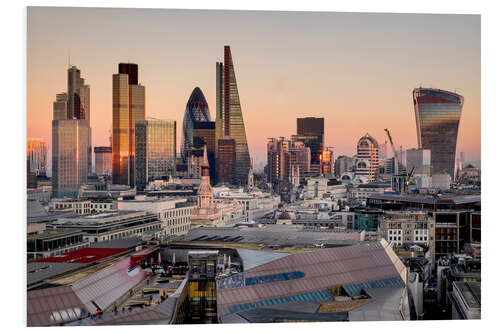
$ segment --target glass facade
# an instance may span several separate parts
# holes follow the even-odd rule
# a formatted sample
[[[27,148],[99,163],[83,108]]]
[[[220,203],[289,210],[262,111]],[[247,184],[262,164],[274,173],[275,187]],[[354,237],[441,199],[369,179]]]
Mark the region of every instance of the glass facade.
[[[168,179],[169,176],[175,176],[176,154],[176,122],[169,120],[146,119],[148,120],[137,120],[135,124],[135,168],[136,186],[138,190],[143,190],[148,182],[157,179]]]
[[[432,174],[438,174],[447,173],[453,178],[455,175],[455,161],[456,147],[459,124],[464,98],[458,94],[438,89],[422,88],[416,88],[413,92],[413,101],[415,110],[418,144],[420,149],[427,149],[431,150],[431,170]]]
[[[134,84],[130,84],[129,74],[125,73],[125,69],[130,68],[134,69],[132,75],[137,75],[137,65],[133,64],[119,64],[120,74],[113,74],[113,126],[112,145],[113,163],[112,167],[113,179],[113,184],[120,184],[134,186],[135,176],[134,177],[135,165],[135,120],[145,120],[145,86]],[[126,66],[124,65],[136,65],[134,66]]]
[[[45,141],[42,139],[33,139],[29,138],[27,142],[27,157],[29,161],[30,169],[29,171],[37,175],[46,175],[46,169],[47,147]]]
[[[88,167],[88,156],[89,126],[87,120],[71,119],[73,120],[52,120],[52,185],[53,195],[59,197],[67,196],[71,197],[75,197],[78,193],[80,185],[87,183]]]
[[[217,123],[218,139],[222,139],[222,137],[227,136],[233,139],[235,143],[235,152],[234,173],[233,177],[227,176],[225,178],[232,178],[234,183],[241,184],[246,184],[250,167],[250,159],[247,142],[246,134],[235,74],[230,47],[226,45],[224,48],[224,64],[217,63],[216,95],[217,103]]]
[[[181,143],[182,145],[181,150],[184,161],[188,159],[189,152],[193,146],[193,131],[195,122],[210,122],[211,120],[208,104],[203,93],[199,87],[196,87],[193,91],[187,103],[185,111],[183,120],[182,139]]]
[[[297,118],[297,135],[291,139],[295,141],[300,141],[304,142],[305,146],[310,148],[311,152],[311,164],[320,164],[320,156],[324,148],[324,118],[307,117],[305,118]]]

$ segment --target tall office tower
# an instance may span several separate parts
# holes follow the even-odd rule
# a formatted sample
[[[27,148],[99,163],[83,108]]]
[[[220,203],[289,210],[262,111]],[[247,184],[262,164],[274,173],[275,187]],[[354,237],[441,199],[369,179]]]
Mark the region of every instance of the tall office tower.
[[[183,121],[181,149],[182,158],[187,161],[190,149],[193,147],[193,131],[195,122],[210,122],[211,120],[208,104],[203,93],[199,87],[195,87],[191,94],[189,99],[186,105]],[[215,145],[213,149],[215,152]]]
[[[431,150],[431,171],[433,175],[446,173],[452,177],[455,175],[455,159],[457,138],[459,125],[464,99],[461,95],[444,90],[428,88],[417,88],[413,90],[413,100],[415,112],[418,143],[418,148]]]
[[[136,177],[135,181],[137,190],[142,191],[150,181],[158,179],[167,179],[171,176],[175,176],[176,164],[176,121],[166,120],[149,119],[145,120],[136,120],[135,125],[135,173]]]
[[[278,186],[286,181],[286,172],[288,164],[288,159],[286,155],[291,145],[291,142],[283,137],[278,138],[269,138],[267,145],[268,169],[268,182],[272,184],[273,187]]]
[[[69,119],[68,116],[68,97],[67,93],[60,93],[56,95],[56,101],[53,102],[53,120],[62,120]]]
[[[406,160],[405,162],[407,171],[410,172],[414,166],[414,175],[420,175],[431,176],[431,151],[427,149],[407,149],[406,152]]]
[[[29,161],[30,169],[29,171],[37,175],[44,176],[46,175],[47,155],[47,149],[46,142],[42,139],[38,139],[28,138],[27,143],[27,157]]]
[[[293,176],[292,171],[298,167],[298,176],[309,174],[310,170],[311,158],[310,148],[305,146],[303,142],[293,142],[287,152],[287,174],[286,178],[290,181]]]
[[[209,121],[203,122],[195,122],[193,125],[193,143],[196,148],[202,149],[205,144],[207,148],[207,155],[210,171],[210,179],[215,185],[216,181],[216,167],[215,163],[216,147],[216,129],[215,122]],[[194,142],[196,138],[200,139],[200,144],[197,144]]]
[[[88,156],[89,126],[88,121],[83,119],[70,119],[66,120],[52,120],[52,186],[53,196],[58,197],[62,197],[66,196],[73,197],[77,197],[80,186],[87,182],[88,168]]]
[[[145,120],[145,87],[138,83],[138,68],[137,64],[125,63],[119,63],[119,74],[113,74],[113,133],[112,138],[113,142],[112,146],[113,162],[113,183],[134,186],[135,182],[135,124],[136,120]]]
[[[378,174],[379,164],[379,158],[378,154],[379,146],[377,141],[372,136],[367,133],[363,137],[359,139],[357,146],[357,154],[355,157],[355,180],[364,183],[371,182],[375,181]]]
[[[297,118],[297,135],[291,137],[293,141],[302,141],[305,145],[311,149],[311,164],[320,164],[320,156],[324,148],[324,118],[307,117],[305,118]]]
[[[352,157],[342,155],[337,158],[335,162],[334,173],[336,177],[341,177],[342,174],[346,172],[351,172],[353,168],[354,164],[354,161]]]
[[[224,122],[224,103],[223,105],[224,99],[224,67],[223,63],[217,62],[216,65],[216,153],[218,150],[218,140],[224,137],[225,133]]]
[[[95,173],[98,175],[112,175],[112,147],[100,146],[102,147],[94,147],[95,163]]]
[[[323,150],[320,156],[321,174],[324,175],[333,175],[334,171],[334,158],[333,149],[329,148]]]
[[[234,139],[230,137],[224,137],[218,140],[217,161],[216,159],[217,167],[217,179],[218,183],[223,184],[231,184],[235,182],[234,177],[235,173],[236,155],[236,143]]]
[[[224,48],[224,63],[217,63],[216,94],[217,107],[216,118],[218,140],[227,136],[233,138],[235,143],[234,183],[243,184],[247,183],[248,171],[251,167],[245,129],[235,74],[230,47],[226,45]]]
[[[75,66],[68,68],[67,96],[68,100],[67,105],[67,119],[84,119],[88,121],[89,125],[89,139],[87,151],[88,151],[88,173],[92,174],[92,147],[90,121],[90,86],[85,84],[85,80],[81,76],[81,71]]]

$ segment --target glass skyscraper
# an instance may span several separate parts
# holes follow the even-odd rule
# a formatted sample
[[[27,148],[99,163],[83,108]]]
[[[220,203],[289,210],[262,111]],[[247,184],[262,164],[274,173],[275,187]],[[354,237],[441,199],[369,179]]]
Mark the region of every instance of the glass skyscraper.
[[[191,94],[186,106],[183,121],[181,148],[182,157],[185,162],[188,158],[189,152],[193,146],[193,130],[195,122],[207,122],[211,121],[211,119],[208,104],[203,93],[199,87],[195,87]]]
[[[169,176],[174,176],[176,167],[176,122],[169,120],[146,119],[148,120],[137,120],[135,123],[135,164],[136,170],[135,174],[136,180],[136,187],[139,191],[144,189],[148,182],[157,179],[168,179]]]
[[[292,139],[294,142],[299,141],[303,142],[305,146],[310,148],[311,152],[311,164],[320,164],[320,156],[324,148],[324,118],[306,117],[304,118],[297,118],[297,135],[292,136]]]
[[[120,184],[134,186],[135,154],[135,120],[145,120],[145,87],[138,83],[138,68],[137,64],[129,64],[119,63],[119,73],[113,75],[113,120],[112,124],[113,128],[112,143],[113,167],[112,174],[113,184]]]
[[[413,90],[413,100],[415,113],[418,143],[420,149],[431,149],[431,170],[432,174],[440,174],[447,173],[453,178],[455,174],[455,159],[458,130],[464,99],[461,95],[451,92],[438,89],[426,88],[417,88]]]
[[[70,119],[66,120],[52,120],[52,187],[53,195],[57,197],[76,197],[81,185],[87,183],[88,167],[88,156],[89,126],[87,120],[79,119]]]
[[[45,141],[42,139],[28,138],[27,143],[27,157],[30,163],[30,172],[32,172],[36,175],[41,175],[46,176],[46,169],[47,147]]]
[[[228,136],[233,139],[235,143],[234,182],[240,184],[246,184],[250,167],[250,159],[247,142],[245,129],[235,74],[230,47],[227,44],[224,48],[224,63],[217,63],[216,93],[217,109],[216,113],[217,117],[216,121],[217,145],[220,145],[218,140]]]

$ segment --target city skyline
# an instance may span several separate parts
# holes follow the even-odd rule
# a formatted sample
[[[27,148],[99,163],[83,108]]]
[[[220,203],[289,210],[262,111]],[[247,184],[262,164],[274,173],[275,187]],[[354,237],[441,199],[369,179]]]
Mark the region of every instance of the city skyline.
[[[457,156],[463,150],[467,160],[480,160],[480,19],[478,15],[372,14],[359,13],[231,11],[231,16],[221,14],[228,11],[144,9],[50,8],[29,7],[28,12],[28,117],[28,137],[42,137],[51,152],[50,128],[54,96],[64,90],[69,53],[71,57],[70,64],[80,68],[92,90],[92,146],[107,146],[112,117],[111,78],[119,62],[134,62],[140,66],[142,84],[148,87],[146,94],[146,116],[182,122],[186,101],[194,87],[198,86],[204,91],[209,107],[215,111],[215,72],[213,64],[220,59],[220,48],[224,45],[231,45],[250,153],[256,163],[265,161],[267,137],[294,135],[296,117],[325,117],[325,146],[333,146],[335,156],[355,154],[357,140],[367,131],[381,143],[385,142],[384,128],[390,128],[398,147],[414,148],[418,146],[411,92],[418,86],[438,88],[457,92],[465,98],[458,136]],[[125,48],[120,43],[124,37],[115,35],[121,28],[128,32],[132,47]],[[83,24],[87,15],[92,15],[93,24],[90,28]],[[265,121],[271,112],[280,121]],[[294,37],[293,43],[286,38],[291,32]],[[162,38],[167,41],[165,45],[157,42]],[[55,43],[45,37],[53,35]],[[231,29],[222,29],[229,24],[233,24]],[[142,31],[147,38],[140,38]],[[181,140],[178,132],[178,147]]]

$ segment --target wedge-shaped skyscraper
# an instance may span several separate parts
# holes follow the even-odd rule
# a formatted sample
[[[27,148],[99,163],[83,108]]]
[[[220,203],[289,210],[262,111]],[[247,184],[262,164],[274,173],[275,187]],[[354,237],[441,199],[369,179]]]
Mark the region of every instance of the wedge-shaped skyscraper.
[[[238,184],[246,184],[250,167],[250,159],[244,123],[235,74],[230,47],[226,45],[224,48],[224,63],[217,63],[216,96],[217,105],[216,120],[217,146],[218,140],[227,137],[231,138],[235,141],[235,145],[234,182]]]
[[[426,88],[417,88],[413,90],[413,100],[415,112],[418,143],[420,149],[431,149],[431,171],[433,175],[447,173],[454,178],[456,148],[459,124],[464,100],[462,96],[455,93],[438,89]]]

